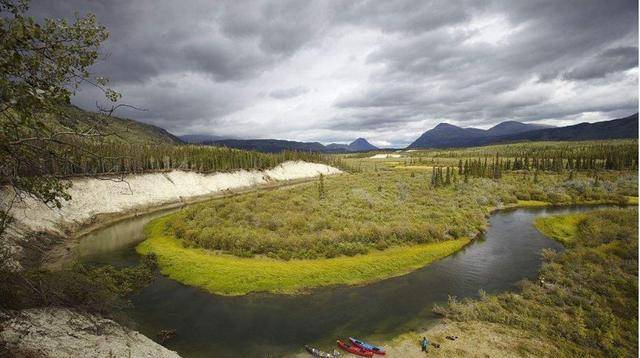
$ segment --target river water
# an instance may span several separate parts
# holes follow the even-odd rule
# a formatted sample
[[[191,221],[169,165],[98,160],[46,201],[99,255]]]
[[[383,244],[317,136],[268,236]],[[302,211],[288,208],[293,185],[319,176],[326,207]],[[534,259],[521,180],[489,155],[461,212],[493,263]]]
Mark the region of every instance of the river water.
[[[483,236],[462,250],[446,258],[406,275],[359,287],[335,287],[315,289],[308,294],[298,295],[251,294],[239,297],[227,297],[209,294],[196,288],[186,286],[158,274],[152,284],[133,297],[134,308],[130,312],[138,330],[152,338],[162,329],[175,329],[178,336],[166,345],[186,357],[278,357],[299,353],[304,344],[312,344],[328,349],[334,346],[336,337],[354,336],[373,341],[389,338],[412,329],[426,328],[438,318],[430,311],[434,304],[446,303],[448,296],[465,297],[477,297],[480,289],[492,293],[517,289],[517,283],[524,279],[536,277],[541,264],[541,250],[545,248],[561,250],[561,245],[542,236],[532,225],[533,220],[539,216],[594,210],[593,206],[568,207],[531,208],[500,211],[491,215],[489,228]],[[83,237],[78,246],[78,253],[83,261],[97,264],[130,265],[139,261],[134,246],[144,238],[143,226],[153,218],[169,213],[175,209],[119,222]]]

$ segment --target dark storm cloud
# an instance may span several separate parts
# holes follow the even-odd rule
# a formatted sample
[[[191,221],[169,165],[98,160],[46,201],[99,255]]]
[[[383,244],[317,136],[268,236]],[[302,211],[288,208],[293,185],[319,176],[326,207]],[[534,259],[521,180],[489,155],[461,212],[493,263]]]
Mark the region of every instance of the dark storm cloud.
[[[92,70],[111,79],[111,84],[123,93],[126,102],[148,108],[149,112],[125,114],[182,133],[194,131],[231,134],[245,137],[254,135],[323,141],[363,131],[381,142],[404,143],[443,119],[463,125],[489,126],[505,119],[534,121],[556,119],[580,121],[582,114],[594,112],[601,119],[637,108],[638,22],[638,2],[630,0],[520,0],[469,1],[465,0],[324,1],[225,1],[80,0],[59,1],[33,0],[31,13],[38,17],[72,17],[74,11],[95,13],[112,34],[104,47],[105,59]],[[98,94],[86,89],[74,101],[91,109]]]
[[[376,79],[378,85],[362,93],[352,93],[336,102],[338,107],[364,108],[381,107],[381,111],[407,107],[420,108],[426,116],[452,118],[460,121],[484,119],[489,124],[508,118],[529,120],[546,117],[549,111],[539,111],[537,116],[528,114],[527,108],[538,107],[553,99],[543,94],[524,90],[521,94],[513,92],[528,85],[534,87],[537,81],[551,81],[560,77],[569,80],[582,80],[603,77],[608,74],[637,67],[637,48],[631,46],[609,47],[613,44],[637,44],[637,2],[629,1],[602,2],[598,1],[532,1],[509,3],[495,2],[480,10],[477,16],[497,16],[505,24],[504,28],[498,27],[496,35],[506,37],[492,45],[491,38],[474,41],[479,32],[469,25],[466,31],[455,31],[439,26],[430,31],[402,37],[387,46],[382,46],[368,56],[368,62],[384,64],[386,73]],[[568,106],[563,109],[554,108],[553,115],[561,117],[592,110],[605,111],[613,110],[615,106],[599,105],[590,107],[586,102],[582,107]],[[637,102],[637,94],[629,94],[625,103],[625,108],[632,108]],[[365,126],[378,124],[381,117],[371,116],[371,121],[359,124]],[[399,83],[411,84],[402,91],[393,90]]]
[[[575,68],[564,74],[564,78],[571,80],[584,80],[604,77],[608,74],[620,71],[624,71],[638,66],[638,47],[619,47],[606,50],[606,51],[590,59],[585,63]]]

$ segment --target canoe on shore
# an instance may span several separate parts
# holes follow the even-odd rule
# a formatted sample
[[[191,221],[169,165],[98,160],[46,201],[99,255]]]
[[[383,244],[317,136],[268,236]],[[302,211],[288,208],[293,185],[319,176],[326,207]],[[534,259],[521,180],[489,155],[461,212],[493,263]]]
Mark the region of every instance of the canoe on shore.
[[[337,342],[338,346],[342,349],[348,352],[359,356],[366,357],[372,357],[374,353],[363,348],[359,347],[355,345],[338,339]]]
[[[349,341],[353,344],[368,351],[370,351],[375,354],[382,355],[386,355],[385,351],[381,348],[367,343],[358,339],[351,337],[349,337]]]
[[[329,353],[322,351],[319,349],[306,345],[305,346],[305,350],[309,353],[315,357],[324,358],[339,358],[340,356],[339,352],[334,351],[333,353]]]

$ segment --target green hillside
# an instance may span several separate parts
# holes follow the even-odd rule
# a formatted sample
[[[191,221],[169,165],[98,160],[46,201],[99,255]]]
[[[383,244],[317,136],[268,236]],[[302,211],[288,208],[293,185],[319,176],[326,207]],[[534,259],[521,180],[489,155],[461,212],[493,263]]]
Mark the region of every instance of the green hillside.
[[[63,115],[59,115],[43,114],[46,118],[45,122],[50,129],[63,131],[69,129],[80,132],[87,131],[94,133],[108,134],[101,138],[107,142],[111,142],[133,144],[179,144],[183,142],[180,139],[163,129],[152,125],[146,124],[132,120],[86,111],[74,106],[69,106],[63,109]]]

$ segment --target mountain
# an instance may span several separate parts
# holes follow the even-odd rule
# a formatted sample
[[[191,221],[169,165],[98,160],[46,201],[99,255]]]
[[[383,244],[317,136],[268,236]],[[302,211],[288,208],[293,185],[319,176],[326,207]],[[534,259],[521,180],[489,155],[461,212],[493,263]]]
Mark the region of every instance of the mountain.
[[[326,145],[325,148],[327,151],[336,152],[346,152],[350,151],[349,146],[348,144],[342,144],[333,143]]]
[[[466,147],[527,140],[533,141],[556,140],[581,140],[627,138],[638,138],[638,113],[628,117],[613,120],[594,123],[584,123],[563,127],[553,127],[536,124],[527,124],[514,121],[503,122],[487,130],[472,128],[462,128],[450,124],[442,123],[423,134],[407,148],[435,148]]]
[[[326,146],[317,142],[304,142],[270,139],[230,139],[216,140],[211,142],[207,141],[201,143],[233,148],[273,153],[286,150],[305,151],[328,153],[341,153],[377,150],[378,148],[372,145],[365,138],[359,138],[349,144],[339,144],[333,143]]]
[[[498,139],[503,142],[510,141],[528,140],[533,141],[549,141],[554,140],[563,141],[586,140],[618,139],[627,138],[638,138],[638,113],[627,117],[611,120],[592,123],[584,123],[563,127],[543,129],[529,132],[499,137]]]
[[[104,137],[105,141],[113,142],[136,143],[171,144],[182,144],[180,139],[162,128],[128,119],[87,111],[77,107],[70,105],[62,108],[62,115],[56,116],[49,114],[42,114],[45,119],[46,126],[54,130],[64,130],[65,128],[77,131],[82,131],[92,129],[100,133],[111,134]]]
[[[440,123],[434,128],[423,133],[418,139],[408,146],[408,148],[440,148],[466,146],[467,143],[474,143],[479,139],[487,135],[485,130],[473,128],[463,128],[446,123]]]
[[[228,137],[220,136],[204,134],[190,134],[178,136],[183,142],[187,143],[196,144],[200,144],[213,142],[221,140],[232,139]]]
[[[354,152],[363,152],[367,151],[378,150],[378,148],[369,143],[366,139],[362,138],[357,138],[357,139],[348,145],[348,150]]]
[[[322,152],[326,152],[326,147],[320,143],[316,142],[300,142],[283,140],[267,139],[250,139],[246,140],[238,139],[225,139],[223,140],[218,140],[207,144],[218,146],[248,150],[252,150],[269,153],[275,153],[287,150],[303,151]]]
[[[519,133],[527,132],[541,129],[554,128],[554,126],[538,124],[528,124],[515,121],[505,121],[487,130],[486,133],[492,136],[498,136],[509,135]]]

